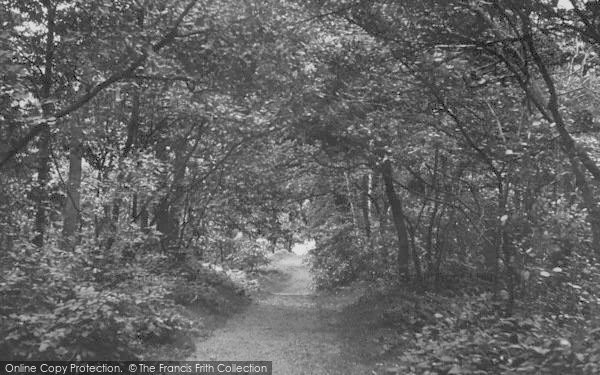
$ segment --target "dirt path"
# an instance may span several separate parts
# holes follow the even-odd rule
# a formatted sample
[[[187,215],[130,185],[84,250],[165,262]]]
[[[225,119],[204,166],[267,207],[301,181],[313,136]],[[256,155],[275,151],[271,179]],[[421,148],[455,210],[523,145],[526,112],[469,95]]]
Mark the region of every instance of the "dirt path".
[[[189,360],[266,360],[273,361],[273,371],[275,375],[313,374],[317,375],[338,374],[370,374],[369,366],[354,362],[340,337],[345,328],[340,323],[339,315],[344,307],[356,300],[359,295],[356,291],[333,295],[318,294],[313,291],[309,271],[301,256],[289,253],[280,255],[273,263],[271,267],[283,273],[283,278],[269,286],[247,310],[229,320],[225,326],[215,331],[212,337],[205,341],[198,342],[196,352]]]

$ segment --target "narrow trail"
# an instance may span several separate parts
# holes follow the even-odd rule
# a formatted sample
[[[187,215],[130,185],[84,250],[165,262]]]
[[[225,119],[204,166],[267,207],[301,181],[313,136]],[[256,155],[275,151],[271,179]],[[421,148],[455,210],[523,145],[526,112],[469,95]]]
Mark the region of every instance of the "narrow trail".
[[[349,345],[341,338],[345,329],[339,317],[344,307],[355,301],[360,296],[356,290],[335,295],[318,293],[313,290],[311,277],[307,265],[303,263],[303,257],[292,253],[282,254],[272,263],[271,268],[280,272],[284,277],[268,286],[248,309],[232,318],[209,338],[196,344],[196,350],[190,360],[264,360],[273,361],[273,375],[284,375],[371,374],[370,366],[355,362],[350,351],[344,349]]]

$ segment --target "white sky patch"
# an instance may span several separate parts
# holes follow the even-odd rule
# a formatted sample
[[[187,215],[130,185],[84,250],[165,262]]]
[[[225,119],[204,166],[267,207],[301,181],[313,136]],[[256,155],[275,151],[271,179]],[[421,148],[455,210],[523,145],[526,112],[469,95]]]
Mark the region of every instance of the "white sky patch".
[[[572,4],[571,4],[570,0],[559,0],[558,5],[559,8],[570,9],[572,8]]]
[[[294,244],[292,248],[292,252],[296,254],[301,256],[306,254],[311,250],[315,248],[316,244],[315,240],[311,239],[306,241],[302,243],[298,243]]]

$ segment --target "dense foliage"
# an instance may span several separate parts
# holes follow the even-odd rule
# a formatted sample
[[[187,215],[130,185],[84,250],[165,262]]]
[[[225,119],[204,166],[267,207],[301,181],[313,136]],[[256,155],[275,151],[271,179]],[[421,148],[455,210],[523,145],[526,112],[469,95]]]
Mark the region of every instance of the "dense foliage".
[[[400,372],[431,373],[596,373],[599,359],[598,328],[600,229],[600,144],[598,140],[598,2],[585,0],[401,1],[326,0],[312,1],[270,0],[262,2],[157,0],[130,1],[0,0],[0,335],[0,352],[7,358],[129,358],[144,355],[146,345],[172,342],[201,328],[188,314],[191,307],[223,312],[241,290],[213,267],[236,267],[251,273],[269,263],[268,253],[309,237],[317,242],[310,259],[317,286],[328,289],[359,280],[405,296],[406,301],[392,300],[389,315],[411,324],[403,345],[410,349],[394,363]]]

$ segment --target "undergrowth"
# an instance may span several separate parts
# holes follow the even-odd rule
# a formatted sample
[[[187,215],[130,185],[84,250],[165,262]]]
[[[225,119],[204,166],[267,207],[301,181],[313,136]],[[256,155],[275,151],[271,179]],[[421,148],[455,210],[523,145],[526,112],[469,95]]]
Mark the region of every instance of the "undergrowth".
[[[224,273],[209,269],[187,257],[175,263],[163,255],[150,252],[129,257],[119,245],[106,250],[89,243],[78,247],[73,251],[64,251],[55,246],[40,248],[27,244],[20,244],[4,256],[0,281],[0,334],[4,338],[0,342],[0,360],[121,360],[142,359],[150,347],[186,344],[193,347],[191,338],[205,328],[198,314],[190,314],[190,309],[207,311],[214,314],[223,314],[231,306],[245,299],[244,291],[230,281]]]
[[[514,312],[510,315],[506,314],[506,296],[502,291],[496,293],[487,285],[465,289],[463,283],[446,284],[446,288],[418,292],[404,284],[385,285],[350,309],[367,311],[374,320],[368,330],[380,346],[380,373],[390,374],[600,374],[600,300],[598,294],[600,282],[600,266],[572,258],[568,266],[547,271],[534,269],[528,282],[520,285]],[[373,327],[387,328],[378,330]]]

